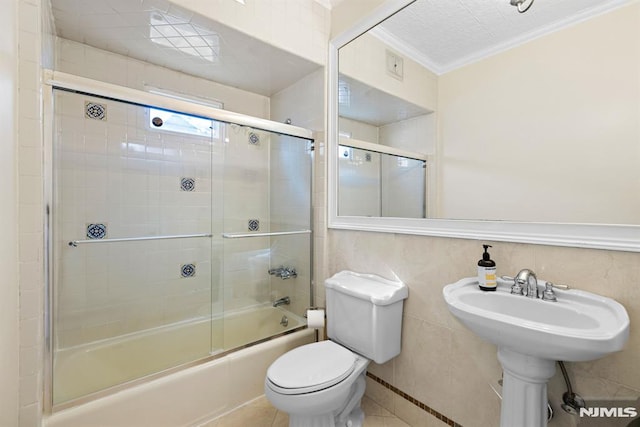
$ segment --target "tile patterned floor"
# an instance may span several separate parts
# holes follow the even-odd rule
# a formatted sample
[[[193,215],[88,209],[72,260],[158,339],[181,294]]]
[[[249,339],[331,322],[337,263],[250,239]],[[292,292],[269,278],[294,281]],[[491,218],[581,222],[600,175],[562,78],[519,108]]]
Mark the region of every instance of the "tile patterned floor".
[[[272,406],[264,396],[225,415],[205,424],[199,427],[243,427],[247,426],[256,427],[288,427],[288,415],[279,411]],[[362,402],[362,406],[366,417],[363,427],[410,427],[410,426],[365,396]]]

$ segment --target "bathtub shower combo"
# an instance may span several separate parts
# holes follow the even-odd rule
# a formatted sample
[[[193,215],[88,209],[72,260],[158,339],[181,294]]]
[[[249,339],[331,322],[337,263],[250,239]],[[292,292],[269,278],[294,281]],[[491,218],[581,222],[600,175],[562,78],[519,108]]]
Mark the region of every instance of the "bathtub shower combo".
[[[49,165],[48,270],[48,344],[51,357],[49,399],[53,406],[63,408],[158,375],[219,357],[232,351],[304,327],[303,312],[311,303],[311,162],[313,142],[307,130],[160,96],[90,81],[59,73],[51,73],[49,102],[52,122]]]

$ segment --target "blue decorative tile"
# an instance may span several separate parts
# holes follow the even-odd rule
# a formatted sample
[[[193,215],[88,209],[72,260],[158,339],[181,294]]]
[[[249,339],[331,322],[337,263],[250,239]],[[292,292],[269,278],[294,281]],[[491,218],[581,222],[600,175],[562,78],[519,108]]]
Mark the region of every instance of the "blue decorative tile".
[[[258,135],[256,133],[252,132],[250,132],[249,135],[249,143],[253,145],[257,145],[258,144],[260,139]]]
[[[181,275],[183,278],[194,277],[196,272],[196,268],[195,264],[185,264],[181,266]]]
[[[195,179],[193,178],[183,177],[185,178],[181,178],[181,190],[184,191],[194,191],[195,189]]]
[[[107,231],[107,225],[100,223],[93,223],[91,224],[87,224],[86,231],[86,235],[88,239],[105,239]]]
[[[259,223],[260,223],[258,219],[249,219],[248,222],[248,230],[251,231],[259,231],[260,227]]]
[[[105,121],[106,119],[106,105],[85,101],[85,118],[100,120]]]

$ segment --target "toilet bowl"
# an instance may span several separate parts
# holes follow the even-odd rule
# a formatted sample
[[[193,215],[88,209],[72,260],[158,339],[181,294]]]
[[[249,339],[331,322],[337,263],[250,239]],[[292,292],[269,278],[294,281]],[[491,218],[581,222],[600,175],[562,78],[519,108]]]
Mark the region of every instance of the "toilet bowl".
[[[289,414],[290,425],[301,426],[348,426],[357,427],[362,425],[363,414],[360,408],[360,402],[365,390],[365,375],[369,360],[329,340],[302,346],[288,352],[270,366],[265,381],[265,395],[276,408]]]
[[[359,405],[365,391],[367,365],[373,360],[378,363],[384,363],[399,354],[403,300],[408,296],[407,288],[402,282],[389,280],[373,275],[342,271],[325,282],[327,302],[327,334],[330,339],[298,347],[279,357],[268,369],[265,381],[265,395],[274,407],[289,414],[289,427],[360,427],[364,419],[364,414]]]

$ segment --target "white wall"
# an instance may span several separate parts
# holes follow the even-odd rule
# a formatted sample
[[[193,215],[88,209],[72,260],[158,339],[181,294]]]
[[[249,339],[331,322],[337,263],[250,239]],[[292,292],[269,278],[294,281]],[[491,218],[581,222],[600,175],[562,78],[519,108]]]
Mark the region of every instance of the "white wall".
[[[338,3],[331,11],[331,37],[334,37],[354,25],[359,20],[371,12],[377,7],[381,6],[387,0],[345,0]]]
[[[16,24],[18,15],[17,6],[15,0],[0,0],[0,8],[3,12],[0,16],[0,91],[3,95],[0,99],[0,148],[3,152],[0,156],[0,237],[0,269],[2,273],[2,279],[0,283],[0,361],[0,426],[14,426],[18,424],[19,347],[18,322],[18,234],[16,229],[18,192],[17,167],[17,112],[17,28]]]
[[[441,144],[441,217],[450,218],[519,220],[573,222],[637,223],[640,216],[640,198],[631,195],[640,194],[640,149],[640,130],[640,5],[635,3],[530,42],[479,62],[440,76],[438,113]]]

